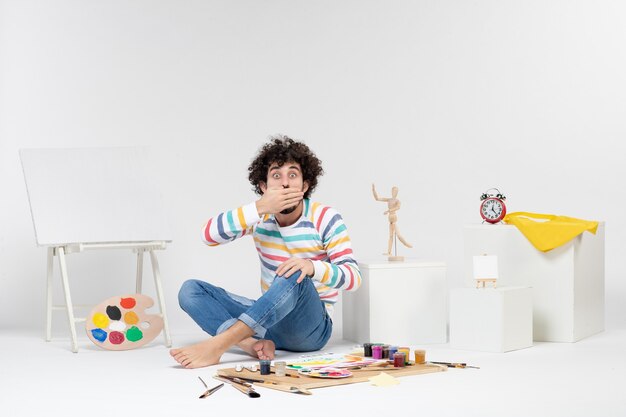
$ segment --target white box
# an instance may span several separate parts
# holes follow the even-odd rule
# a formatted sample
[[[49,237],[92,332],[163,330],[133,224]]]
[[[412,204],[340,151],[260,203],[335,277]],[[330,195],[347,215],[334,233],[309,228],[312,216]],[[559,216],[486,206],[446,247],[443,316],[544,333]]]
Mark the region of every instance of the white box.
[[[498,256],[499,274],[498,286],[531,286],[533,290],[533,332],[535,341],[566,342],[574,342],[604,330],[604,223],[600,222],[596,235],[585,232],[564,245],[545,253],[537,250],[514,225],[474,225],[464,227],[465,255],[464,265],[466,286],[472,286],[472,256],[485,254]]]
[[[504,352],[531,347],[533,341],[532,316],[532,289],[528,287],[501,287],[499,288],[459,288],[451,290],[450,301],[450,346],[459,349],[495,352]]]
[[[368,342],[376,342],[405,345],[410,345],[446,342],[447,306],[446,263],[406,260],[402,262],[391,262],[387,261],[358,263],[363,278],[361,287],[355,292],[343,292],[343,338],[361,343]]]

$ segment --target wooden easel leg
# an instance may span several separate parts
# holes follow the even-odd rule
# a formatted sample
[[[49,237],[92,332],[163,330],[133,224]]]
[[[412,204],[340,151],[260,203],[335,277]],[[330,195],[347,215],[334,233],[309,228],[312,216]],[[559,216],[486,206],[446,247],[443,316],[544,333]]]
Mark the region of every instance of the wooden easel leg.
[[[137,294],[141,294],[142,290],[142,285],[143,267],[144,251],[143,249],[139,249],[138,251],[137,249],[137,262],[136,285],[136,292]]]
[[[65,258],[65,252],[63,247],[57,247],[57,253],[59,258],[59,262],[65,298],[66,303],[66,307],[71,334],[72,352],[76,353],[78,352],[78,348],[75,324],[75,319],[73,311],[73,306],[70,291],[66,265]]]
[[[151,262],[157,294],[158,299],[162,317],[163,318],[165,343],[166,347],[171,347],[171,339],[169,331],[169,327],[167,318],[166,313],[165,305],[162,288],[158,263],[156,256],[153,250],[149,250]]]
[[[47,342],[51,341],[52,313],[52,306],[53,274],[53,270],[54,248],[49,246],[47,256],[47,283],[46,306],[46,332],[45,339]]]

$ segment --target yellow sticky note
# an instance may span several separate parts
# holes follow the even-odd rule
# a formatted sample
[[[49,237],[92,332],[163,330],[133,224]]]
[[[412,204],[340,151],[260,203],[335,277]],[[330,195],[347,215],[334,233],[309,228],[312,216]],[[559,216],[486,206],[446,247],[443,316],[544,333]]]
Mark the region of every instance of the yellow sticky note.
[[[372,383],[372,385],[379,386],[390,386],[399,384],[399,382],[396,378],[386,373],[382,372],[378,375],[373,377],[368,378]]]

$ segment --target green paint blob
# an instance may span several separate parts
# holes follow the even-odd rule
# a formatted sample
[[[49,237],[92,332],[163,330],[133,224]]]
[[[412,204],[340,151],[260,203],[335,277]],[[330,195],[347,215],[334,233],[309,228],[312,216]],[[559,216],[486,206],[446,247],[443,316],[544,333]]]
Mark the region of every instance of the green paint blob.
[[[134,342],[141,340],[143,338],[143,334],[141,330],[135,326],[132,326],[132,327],[128,329],[126,333],[126,337],[129,341]]]

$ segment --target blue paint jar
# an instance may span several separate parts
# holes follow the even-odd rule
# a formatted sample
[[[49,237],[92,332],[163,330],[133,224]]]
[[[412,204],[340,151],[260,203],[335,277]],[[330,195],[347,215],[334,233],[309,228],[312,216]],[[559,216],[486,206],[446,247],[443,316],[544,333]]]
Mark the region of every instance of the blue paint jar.
[[[271,361],[267,360],[260,360],[260,374],[263,375],[270,375],[271,371]]]

